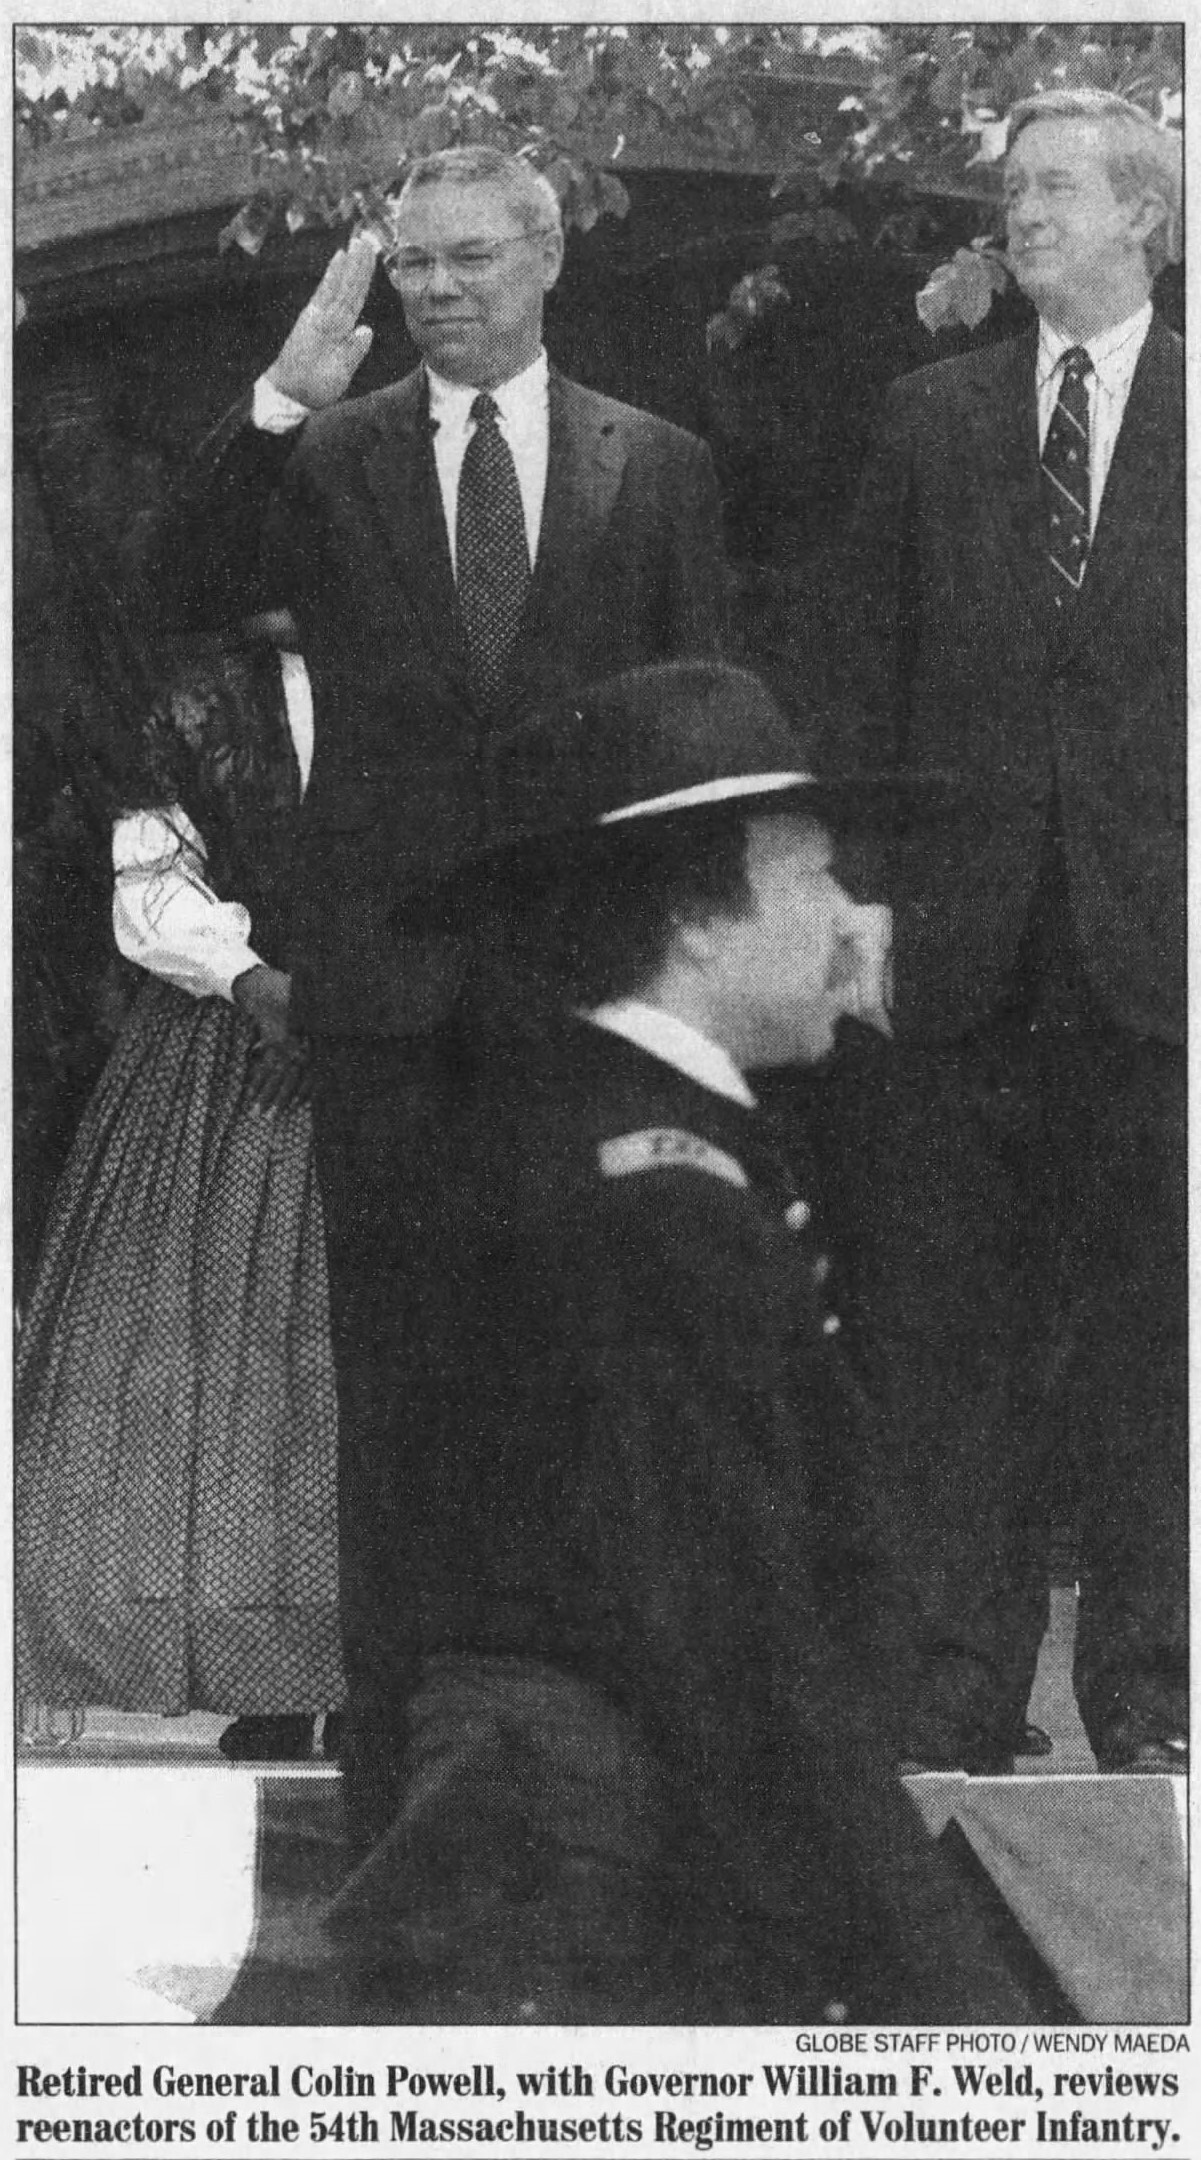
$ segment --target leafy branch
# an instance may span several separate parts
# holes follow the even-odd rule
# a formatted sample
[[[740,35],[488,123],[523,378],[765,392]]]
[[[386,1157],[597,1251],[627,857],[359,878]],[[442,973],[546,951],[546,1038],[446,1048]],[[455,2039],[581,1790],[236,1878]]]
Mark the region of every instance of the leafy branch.
[[[584,231],[629,209],[620,169],[676,160],[775,171],[772,255],[857,247],[938,246],[937,220],[921,204],[971,202],[995,223],[1005,114],[1020,97],[1070,83],[1114,89],[1139,101],[1165,126],[1180,123],[1184,28],[1180,23],[1004,23],[818,27],[792,24],[231,24],[21,28],[15,41],[18,160],[50,145],[141,123],[169,125],[200,114],[250,145],[257,185],[220,237],[255,256],[274,235],[316,226],[369,227],[388,239],[393,201],[413,160],[454,143],[494,142],[529,159],[552,180],[568,225]],[[927,327],[979,322],[1006,275],[1001,246],[986,234],[939,266],[918,300]],[[787,298],[785,273],[767,266],[738,283],[714,339],[737,343]],[[869,220],[856,207],[865,191],[898,209]]]

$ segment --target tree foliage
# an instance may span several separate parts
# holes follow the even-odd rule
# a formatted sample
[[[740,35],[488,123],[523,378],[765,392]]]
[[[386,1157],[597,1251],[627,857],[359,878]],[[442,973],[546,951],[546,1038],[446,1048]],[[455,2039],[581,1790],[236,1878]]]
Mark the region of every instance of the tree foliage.
[[[253,151],[257,187],[221,238],[255,255],[273,235],[315,224],[372,226],[387,244],[391,201],[412,159],[457,142],[495,141],[530,158],[553,180],[568,224],[588,231],[604,214],[625,214],[621,169],[679,159],[775,171],[773,245],[839,248],[864,243],[863,221],[848,213],[848,196],[868,188],[892,205],[870,244],[909,248],[935,237],[921,201],[949,197],[993,203],[1005,113],[1018,98],[1062,84],[1094,84],[1131,95],[1165,124],[1180,123],[1184,27],[1179,23],[1009,23],[862,26],[631,24],[115,25],[18,30],[16,115],[20,150],[133,124],[204,114],[244,136]],[[941,266],[928,320],[977,320],[1004,274],[1003,256],[977,246]],[[732,299],[731,322],[750,321],[763,296],[753,285]]]
[[[16,179],[43,155],[126,131],[208,128],[253,153],[255,188],[226,227],[224,243],[254,256],[302,227],[376,225],[387,239],[389,204],[412,158],[453,141],[494,140],[528,155],[552,177],[570,224],[585,230],[626,208],[623,171],[682,162],[774,174],[765,242],[710,326],[709,392],[740,478],[727,498],[753,652],[796,634],[795,578],[818,575],[829,527],[856,456],[855,424],[871,362],[863,308],[856,337],[814,346],[812,316],[801,366],[791,317],[810,271],[857,307],[856,278],[828,272],[869,248],[903,255],[905,291],[940,260],[918,303],[928,326],[980,323],[1008,274],[993,237],[1004,115],[1019,96],[1061,84],[1090,83],[1131,94],[1166,124],[1179,124],[1183,24],[1007,23],[899,26],[430,24],[310,25],[247,23],[20,27],[16,33]],[[29,505],[39,490],[17,470],[15,558],[24,586],[15,624],[14,868],[17,1176],[13,1205],[17,1272],[34,1267],[37,1227],[118,1015],[107,929],[107,794],[92,757],[94,692],[63,595],[57,548]],[[122,492],[115,478],[93,486],[73,466],[61,478],[70,501],[104,495],[116,527]],[[143,484],[124,458],[131,498]]]

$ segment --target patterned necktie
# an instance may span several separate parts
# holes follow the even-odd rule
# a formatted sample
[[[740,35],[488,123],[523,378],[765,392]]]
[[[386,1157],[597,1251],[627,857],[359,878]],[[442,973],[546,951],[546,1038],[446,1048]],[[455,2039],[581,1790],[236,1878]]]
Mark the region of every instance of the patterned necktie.
[[[530,583],[530,564],[521,495],[512,454],[499,428],[496,402],[483,391],[472,401],[471,416],[475,424],[461,467],[456,523],[456,563],[459,603],[469,651],[473,689],[481,712],[492,715],[503,706],[508,667]]]
[[[1084,346],[1073,346],[1063,354],[1061,386],[1042,452],[1043,489],[1049,518],[1049,551],[1056,607],[1066,607],[1082,585],[1090,543],[1090,442],[1088,380],[1093,364]]]

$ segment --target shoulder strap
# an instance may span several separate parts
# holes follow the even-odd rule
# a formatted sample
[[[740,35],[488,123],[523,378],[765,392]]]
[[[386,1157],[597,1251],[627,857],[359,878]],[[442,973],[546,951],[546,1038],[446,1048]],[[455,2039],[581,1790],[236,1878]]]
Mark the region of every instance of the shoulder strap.
[[[748,1188],[750,1180],[738,1160],[696,1134],[673,1128],[651,1128],[621,1135],[602,1142],[598,1149],[598,1161],[602,1176],[614,1178],[656,1169],[684,1167],[714,1176],[740,1188]]]

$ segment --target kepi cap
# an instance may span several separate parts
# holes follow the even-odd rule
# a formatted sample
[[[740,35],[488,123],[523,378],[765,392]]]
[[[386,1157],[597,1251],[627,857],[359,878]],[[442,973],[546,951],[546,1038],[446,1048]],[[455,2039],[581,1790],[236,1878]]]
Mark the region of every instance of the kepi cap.
[[[489,830],[482,852],[490,854],[571,834],[619,829],[640,820],[698,812],[736,803],[798,809],[841,822],[898,822],[930,788],[893,775],[820,776],[799,729],[788,721],[762,682],[750,672],[718,661],[682,661],[626,671],[540,709],[496,745],[488,774]]]
[[[542,705],[488,747],[483,775],[484,831],[475,847],[405,878],[395,913],[412,921],[432,905],[439,912],[477,905],[500,878],[509,893],[518,879],[564,868],[576,857],[600,854],[660,819],[670,823],[736,808],[800,810],[840,831],[891,835],[947,797],[946,775],[870,774],[822,775],[801,728],[788,719],[758,676],[725,662],[697,660],[646,666],[606,678]]]

